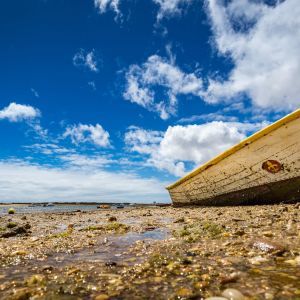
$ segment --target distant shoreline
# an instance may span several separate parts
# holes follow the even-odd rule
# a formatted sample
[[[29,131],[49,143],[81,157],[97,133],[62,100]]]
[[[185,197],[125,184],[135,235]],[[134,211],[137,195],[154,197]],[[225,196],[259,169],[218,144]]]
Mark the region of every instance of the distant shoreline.
[[[57,206],[62,205],[94,205],[116,205],[121,204],[126,205],[145,206],[168,206],[172,204],[170,203],[140,203],[120,202],[9,202],[1,203],[0,201],[0,206],[15,205],[43,205],[51,203]]]

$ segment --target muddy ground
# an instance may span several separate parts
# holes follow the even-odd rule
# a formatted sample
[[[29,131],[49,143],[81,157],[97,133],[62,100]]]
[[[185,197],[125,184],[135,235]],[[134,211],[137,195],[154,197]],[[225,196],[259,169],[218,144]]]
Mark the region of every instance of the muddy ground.
[[[244,299],[300,299],[300,204],[292,205],[271,205],[265,206],[182,208],[162,207],[111,209],[100,209],[90,212],[43,213],[21,214],[16,210],[16,214],[7,214],[0,217],[0,299],[94,299],[98,300],[115,299]]]

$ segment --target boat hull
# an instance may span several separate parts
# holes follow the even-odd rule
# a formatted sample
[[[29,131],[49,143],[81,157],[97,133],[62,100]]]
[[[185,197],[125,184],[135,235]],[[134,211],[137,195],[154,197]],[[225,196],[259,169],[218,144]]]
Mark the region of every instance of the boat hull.
[[[209,162],[168,188],[174,206],[197,205],[228,205],[251,204],[285,202],[295,202],[300,200],[300,112],[296,111],[292,116],[287,117],[256,134],[219,156]]]

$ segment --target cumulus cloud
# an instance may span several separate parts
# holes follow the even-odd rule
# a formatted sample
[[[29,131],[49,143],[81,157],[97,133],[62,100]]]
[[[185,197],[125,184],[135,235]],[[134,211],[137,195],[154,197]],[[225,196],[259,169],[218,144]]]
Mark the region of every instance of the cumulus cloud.
[[[6,107],[1,110],[0,111],[0,120],[7,120],[11,122],[20,122],[25,121],[32,120],[40,116],[40,111],[36,108],[33,107],[29,105],[24,105],[13,102]]]
[[[70,137],[73,144],[90,143],[100,147],[109,147],[111,146],[109,138],[109,134],[105,129],[104,131],[103,127],[99,124],[94,125],[96,126],[83,124],[80,124],[76,125],[68,126],[65,131],[63,135],[64,138]]]
[[[119,172],[111,172],[99,170],[94,170],[92,173],[89,168],[85,169],[61,168],[52,168],[39,165],[35,165],[20,161],[18,162],[0,161],[0,195],[1,201],[30,201],[34,202],[47,201],[82,201],[129,202],[147,202],[152,203],[153,201],[162,202],[170,201],[164,188],[164,183],[159,180],[150,178],[140,178],[138,175]]]
[[[120,14],[119,6],[120,2],[119,0],[94,0],[94,5],[98,10],[101,15],[109,10],[115,11],[114,12],[118,17]]]
[[[194,73],[186,73],[179,68],[175,63],[174,58],[167,59],[156,55],[152,55],[140,66],[135,64],[130,66],[128,71],[126,74],[126,89],[123,95],[125,99],[137,104],[149,110],[158,113],[162,119],[168,119],[171,115],[175,115],[177,110],[177,95],[192,95],[200,97],[202,88],[202,80]],[[163,96],[157,94],[157,88],[162,88]]]
[[[40,97],[38,92],[33,88],[30,89],[33,94],[36,98],[39,98]]]
[[[157,16],[157,20],[159,21],[164,18],[167,17],[172,17],[176,15],[180,15],[181,14],[184,7],[185,6],[188,4],[189,4],[194,0],[153,0],[154,3],[158,5],[159,5],[159,10]]]
[[[79,67],[85,67],[89,69],[90,71],[97,72],[99,71],[98,66],[98,62],[94,50],[92,50],[89,52],[83,49],[80,49],[79,52],[76,53],[73,58],[73,62],[74,66]]]
[[[207,0],[208,11],[211,21],[216,46],[220,54],[231,57],[234,66],[227,79],[221,80],[210,80],[204,96],[207,102],[218,102],[223,99],[232,100],[240,96],[246,95],[251,99],[254,106],[265,109],[287,111],[299,107],[300,99],[300,87],[299,83],[300,71],[300,8],[298,0],[277,1],[276,5],[270,6],[265,4],[261,1],[239,0],[233,0],[225,3],[220,0]]]
[[[267,124],[263,123],[247,123],[231,122],[216,121],[199,125],[175,126],[169,126],[166,132],[160,132],[147,130],[139,128],[131,128],[125,135],[125,142],[129,150],[135,152],[148,155],[147,164],[161,170],[165,170],[174,175],[181,176],[185,174],[186,170],[186,163],[190,162],[196,165],[202,164],[210,159],[246,137],[247,133],[255,131]]]

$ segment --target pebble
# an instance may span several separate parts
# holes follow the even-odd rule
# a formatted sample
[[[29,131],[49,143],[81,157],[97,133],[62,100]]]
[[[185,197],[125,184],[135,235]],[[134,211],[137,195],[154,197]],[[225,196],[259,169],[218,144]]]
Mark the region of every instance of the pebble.
[[[176,295],[179,297],[191,297],[193,295],[193,291],[191,289],[185,288],[179,288],[181,289],[177,290]]]
[[[264,252],[277,254],[281,254],[286,251],[286,249],[284,245],[270,241],[266,240],[255,240],[252,245],[253,245],[254,248],[258,248],[260,250]]]
[[[15,214],[15,209],[13,208],[9,208],[8,210],[8,214]]]
[[[108,300],[109,298],[109,296],[105,294],[99,294],[101,295],[97,295],[94,299],[95,300]]]
[[[109,222],[113,222],[117,221],[117,218],[114,216],[110,216],[108,219]]]
[[[248,259],[251,264],[256,265],[260,265],[260,264],[268,261],[268,259],[261,256],[255,256],[257,257],[250,258]]]
[[[243,294],[239,291],[235,289],[231,288],[227,288],[229,289],[224,290],[222,294],[222,296],[223,296],[228,299],[231,300],[244,300],[245,298]]]
[[[295,266],[299,265],[297,266],[300,266],[300,256],[298,256],[294,259],[287,260],[284,262],[292,265]]]
[[[228,300],[228,299],[224,297],[212,296],[214,297],[205,298],[205,300]]]
[[[117,265],[117,263],[113,261],[109,261],[105,263],[105,266],[110,267],[118,266]]]

